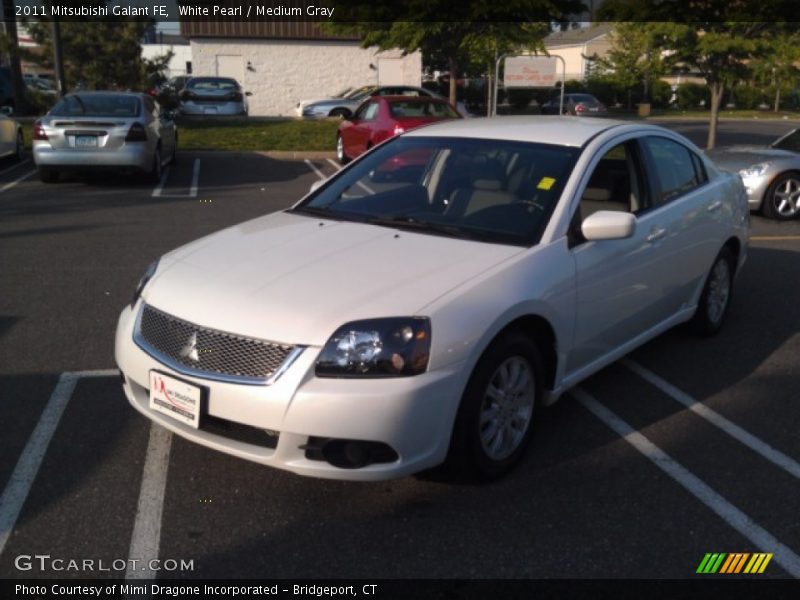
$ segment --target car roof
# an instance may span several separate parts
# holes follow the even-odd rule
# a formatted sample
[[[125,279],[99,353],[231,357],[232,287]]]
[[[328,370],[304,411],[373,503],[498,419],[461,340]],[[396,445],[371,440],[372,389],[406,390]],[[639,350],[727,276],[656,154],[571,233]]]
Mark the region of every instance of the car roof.
[[[446,99],[434,96],[412,96],[399,94],[397,95],[387,95],[379,97],[381,99],[389,102],[406,101],[413,102],[436,103],[440,103],[449,104]]]
[[[628,122],[609,119],[590,119],[578,117],[530,116],[502,116],[489,118],[478,118],[447,121],[407,133],[404,135],[425,137],[430,136],[459,137],[536,142],[565,146],[580,147],[597,135],[611,128],[631,124]],[[646,128],[658,129],[652,125]]]

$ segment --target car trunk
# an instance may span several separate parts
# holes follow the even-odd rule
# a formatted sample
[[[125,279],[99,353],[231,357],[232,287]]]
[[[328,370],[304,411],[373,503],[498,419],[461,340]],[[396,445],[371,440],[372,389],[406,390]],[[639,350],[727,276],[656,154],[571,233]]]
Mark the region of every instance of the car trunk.
[[[106,151],[118,149],[123,146],[132,126],[136,119],[124,119],[100,117],[53,117],[43,123],[51,146],[57,149],[73,149],[80,152],[89,151]]]

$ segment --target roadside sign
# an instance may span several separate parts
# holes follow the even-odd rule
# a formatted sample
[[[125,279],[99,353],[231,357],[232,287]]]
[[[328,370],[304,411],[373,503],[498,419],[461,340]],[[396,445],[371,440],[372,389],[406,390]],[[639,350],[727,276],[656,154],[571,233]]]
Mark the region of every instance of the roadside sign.
[[[555,87],[557,80],[557,57],[545,56],[513,56],[505,58],[503,83],[505,88],[522,88]]]

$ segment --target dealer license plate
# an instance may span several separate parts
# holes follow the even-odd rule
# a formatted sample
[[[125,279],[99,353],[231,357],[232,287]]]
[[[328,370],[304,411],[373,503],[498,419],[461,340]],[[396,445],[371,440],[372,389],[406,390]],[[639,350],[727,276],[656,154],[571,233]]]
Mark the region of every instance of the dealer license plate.
[[[97,147],[98,144],[96,136],[76,136],[75,141],[76,147]]]
[[[198,428],[199,424],[202,392],[202,388],[174,378],[157,371],[150,371],[150,388],[149,407],[153,410],[164,414],[194,428]]]

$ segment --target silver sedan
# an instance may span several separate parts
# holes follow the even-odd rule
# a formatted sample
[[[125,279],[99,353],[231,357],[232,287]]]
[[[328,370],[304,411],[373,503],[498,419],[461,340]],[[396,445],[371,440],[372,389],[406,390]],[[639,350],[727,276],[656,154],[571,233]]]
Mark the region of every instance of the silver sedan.
[[[720,168],[740,174],[745,185],[751,210],[761,210],[766,217],[778,220],[790,220],[800,217],[800,129],[794,129],[766,147],[754,146],[738,146],[709,150],[708,155]]]
[[[161,110],[157,102],[146,94],[122,92],[87,92],[68,94],[33,125],[33,155],[41,180],[46,183],[56,183],[61,172],[78,170],[93,171],[104,169],[124,171],[144,172],[149,181],[156,182],[161,179],[163,166],[175,161],[178,137],[175,123],[172,114]]]

